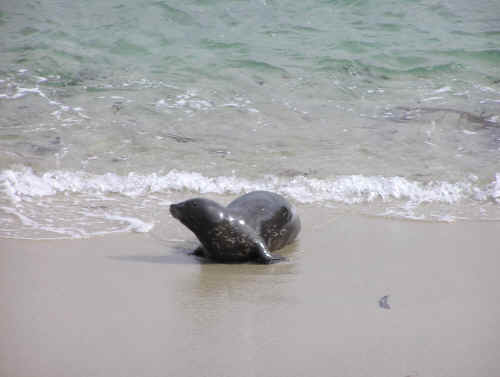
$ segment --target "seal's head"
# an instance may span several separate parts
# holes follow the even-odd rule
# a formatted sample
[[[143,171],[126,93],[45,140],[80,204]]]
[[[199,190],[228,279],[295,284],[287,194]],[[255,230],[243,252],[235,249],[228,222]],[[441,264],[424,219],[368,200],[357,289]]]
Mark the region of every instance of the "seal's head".
[[[211,229],[221,221],[224,217],[224,207],[212,200],[200,198],[196,198],[170,205],[170,212],[172,216],[180,221],[199,237]]]

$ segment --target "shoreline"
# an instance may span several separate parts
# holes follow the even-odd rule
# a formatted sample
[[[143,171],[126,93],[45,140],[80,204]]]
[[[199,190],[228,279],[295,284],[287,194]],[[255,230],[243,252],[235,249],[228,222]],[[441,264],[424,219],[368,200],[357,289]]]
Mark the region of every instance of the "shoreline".
[[[123,233],[78,240],[0,240],[0,332],[0,375],[13,377],[104,376],[284,376],[452,376],[500,376],[496,350],[500,349],[500,294],[496,288],[499,284],[498,222],[427,223],[344,215],[332,216],[328,209],[299,206],[303,229],[297,242],[279,251],[288,261],[270,265],[208,263],[188,253],[198,244],[190,232],[167,215],[151,233]]]

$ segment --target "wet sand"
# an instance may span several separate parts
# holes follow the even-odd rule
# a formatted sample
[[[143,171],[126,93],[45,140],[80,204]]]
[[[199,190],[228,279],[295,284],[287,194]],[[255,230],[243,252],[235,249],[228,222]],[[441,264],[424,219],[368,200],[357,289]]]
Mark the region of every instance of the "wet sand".
[[[149,234],[119,234],[85,240],[49,241],[0,240],[0,377],[113,377],[148,377],[167,376],[240,377],[255,376],[430,377],[500,376],[500,308],[499,245],[500,223],[488,222],[446,224],[424,223],[332,214],[326,209],[300,207],[303,227],[299,241],[282,252],[288,262],[265,266],[252,264],[232,265],[206,263],[188,253],[196,244],[192,235],[167,215]],[[378,301],[386,295],[387,305]]]

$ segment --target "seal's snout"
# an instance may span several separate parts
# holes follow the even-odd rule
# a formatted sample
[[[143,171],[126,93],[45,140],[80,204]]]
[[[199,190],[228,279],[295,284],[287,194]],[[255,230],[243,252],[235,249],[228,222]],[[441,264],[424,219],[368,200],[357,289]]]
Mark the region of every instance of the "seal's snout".
[[[179,218],[180,214],[180,204],[171,204],[170,207],[170,211],[171,215],[175,218]]]

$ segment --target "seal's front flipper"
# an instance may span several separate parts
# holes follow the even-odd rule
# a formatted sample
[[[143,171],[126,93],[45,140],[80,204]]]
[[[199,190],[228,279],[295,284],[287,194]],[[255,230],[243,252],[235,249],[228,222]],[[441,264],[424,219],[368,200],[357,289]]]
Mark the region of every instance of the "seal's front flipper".
[[[196,256],[203,257],[205,256],[204,248],[203,245],[201,245],[193,251],[192,254]]]

